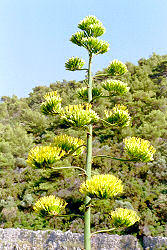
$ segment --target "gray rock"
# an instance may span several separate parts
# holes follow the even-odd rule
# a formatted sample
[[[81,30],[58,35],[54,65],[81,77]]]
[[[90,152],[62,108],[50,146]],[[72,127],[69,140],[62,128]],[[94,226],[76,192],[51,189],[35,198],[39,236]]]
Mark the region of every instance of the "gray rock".
[[[148,237],[144,237],[143,242],[143,246],[145,250],[167,250],[167,237],[159,237],[161,236],[156,237],[146,236]]]
[[[9,229],[0,229],[0,250],[84,250],[84,238],[83,234],[73,233],[69,231],[64,233],[60,231],[35,231],[24,229]],[[124,236],[113,235],[103,234],[99,234],[97,235],[93,235],[91,241],[92,246],[92,250],[116,250],[120,249],[133,250],[138,250],[140,249],[136,238],[130,235]]]

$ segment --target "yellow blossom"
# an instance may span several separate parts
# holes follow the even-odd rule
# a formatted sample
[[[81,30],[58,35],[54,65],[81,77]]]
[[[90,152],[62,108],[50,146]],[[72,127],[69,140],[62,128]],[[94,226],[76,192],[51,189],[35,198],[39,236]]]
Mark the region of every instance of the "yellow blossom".
[[[102,87],[106,90],[110,92],[111,95],[122,95],[126,93],[127,91],[128,93],[129,88],[126,83],[123,82],[119,80],[114,80],[110,79],[112,80],[107,80],[102,83]]]
[[[112,225],[116,226],[117,227],[128,227],[132,225],[138,221],[140,220],[140,218],[135,211],[131,209],[122,208],[118,208],[114,211],[113,211],[110,213],[111,217],[111,221]]]
[[[40,215],[41,217],[50,216],[56,216],[62,212],[66,206],[67,204],[63,199],[56,197],[53,195],[49,195],[51,196],[46,196],[42,197],[37,201],[33,207],[34,211]]]
[[[130,123],[130,121],[131,119],[127,109],[124,105],[118,105],[120,104],[116,105],[115,106],[111,111],[109,111],[105,110],[106,120],[107,122],[111,123],[111,125],[115,126],[124,127],[128,126]]]
[[[41,108],[41,112],[45,114],[46,115],[54,115],[60,112],[61,110],[61,103],[62,99],[60,97],[57,93],[57,91],[54,91],[46,93],[44,97],[45,101],[43,103],[42,101]]]
[[[29,153],[28,155],[27,164],[31,166],[36,168],[45,167],[49,167],[62,157],[67,153],[60,148],[51,146],[37,146],[33,148],[32,148]]]
[[[120,61],[116,59],[114,59],[107,68],[106,70],[108,74],[113,75],[111,76],[115,76],[119,75],[118,76],[122,75],[127,72],[127,68],[125,64]]]
[[[63,135],[59,135],[55,137],[54,141],[54,145],[60,148],[63,148],[61,149],[67,153],[67,154],[73,151],[75,152],[71,155],[79,155],[83,153],[84,149],[84,147],[81,147],[79,146],[84,145],[84,141],[81,139],[69,136],[65,134],[61,134]],[[81,148],[78,148],[79,147]]]
[[[88,101],[88,89],[87,87],[83,87],[79,89],[78,88],[77,95],[78,93],[78,98],[85,100],[83,101]],[[101,88],[93,87],[92,90],[92,98],[95,99],[93,98],[98,97],[102,96],[102,90]]]
[[[91,178],[91,179],[81,184],[80,188],[80,192],[92,198],[101,198],[103,199],[112,198],[117,195],[123,192],[123,188],[122,181],[116,177],[112,175],[108,174],[103,174],[101,175],[96,175],[92,177]]]
[[[83,20],[82,19],[78,25],[78,29],[79,27],[80,29],[85,31],[86,32],[88,36],[92,36],[97,37],[103,35],[105,31],[105,29],[103,25],[95,16],[91,15],[88,15],[90,16],[86,16]]]
[[[98,115],[90,108],[92,107],[90,103],[89,105],[88,103],[84,105],[80,104],[76,105],[71,105],[67,106],[62,110],[61,117],[62,120],[65,124],[78,127],[82,127],[89,124],[94,123],[98,120]]]
[[[65,66],[67,70],[73,71],[81,69],[85,63],[86,62],[82,59],[77,57],[71,57],[67,62],[66,60]]]
[[[154,147],[151,145],[149,141],[140,138],[134,137],[128,137],[130,138],[126,138],[123,140],[125,144],[125,148],[124,148],[126,152],[130,158],[137,161],[148,162],[153,160],[153,156],[156,151]]]

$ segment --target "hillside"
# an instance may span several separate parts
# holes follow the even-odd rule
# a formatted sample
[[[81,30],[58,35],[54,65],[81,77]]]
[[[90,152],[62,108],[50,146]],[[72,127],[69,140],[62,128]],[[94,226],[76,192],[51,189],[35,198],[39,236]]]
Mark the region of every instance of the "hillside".
[[[127,106],[132,118],[131,126],[120,130],[114,129],[114,130],[104,127],[100,124],[94,127],[93,142],[93,155],[110,154],[117,157],[121,157],[123,153],[123,138],[127,136],[139,136],[144,139],[149,139],[156,149],[156,153],[154,161],[146,164],[140,163],[126,163],[104,158],[96,158],[93,163],[93,171],[96,173],[112,173],[122,179],[125,187],[125,193],[114,202],[109,200],[104,202],[99,200],[92,208],[92,228],[98,230],[101,228],[109,227],[110,223],[106,215],[112,208],[121,207],[133,208],[138,211],[141,218],[140,223],[126,230],[124,234],[131,233],[139,236],[144,235],[158,235],[167,236],[167,131],[167,55],[161,56],[154,54],[148,59],[140,59],[137,66],[127,61],[128,72],[124,76],[117,78],[128,83],[130,90],[126,96],[120,97],[101,98],[97,99],[94,105],[94,110],[103,117],[104,107],[112,108],[116,102],[121,103]],[[40,113],[40,105],[43,100],[43,96],[46,92],[54,90],[58,91],[63,100],[63,105],[73,104],[81,102],[76,93],[78,88],[84,86],[85,82],[65,81],[52,83],[49,87],[43,86],[38,86],[33,89],[28,98],[22,98],[2,96],[0,106],[0,228],[17,227],[31,229],[52,229],[71,230],[78,233],[83,231],[83,223],[82,218],[75,216],[61,218],[57,218],[46,222],[35,215],[32,209],[32,206],[39,196],[50,194],[55,194],[65,199],[68,203],[66,211],[67,214],[83,215],[83,198],[78,189],[84,176],[79,176],[77,170],[62,171],[40,170],[35,170],[29,167],[26,163],[27,155],[30,149],[35,145],[46,145],[53,141],[55,134],[65,133],[69,135],[77,136],[85,140],[85,133],[79,129],[77,131],[61,125],[58,118],[47,117]],[[61,162],[57,162],[57,166],[75,166],[82,167],[85,163],[85,154],[76,159],[71,157]],[[104,77],[97,76],[94,80],[95,85],[99,87]],[[98,74],[104,72],[99,70]]]

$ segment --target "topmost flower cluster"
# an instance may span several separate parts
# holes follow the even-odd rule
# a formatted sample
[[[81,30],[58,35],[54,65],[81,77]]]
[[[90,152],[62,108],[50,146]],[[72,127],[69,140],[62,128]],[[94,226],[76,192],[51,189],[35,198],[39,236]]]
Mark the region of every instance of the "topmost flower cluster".
[[[83,20],[82,19],[78,25],[78,28],[86,32],[88,36],[91,36],[98,37],[104,34],[105,33],[105,29],[101,21],[98,20],[95,16],[91,15],[90,16],[86,16]]]
[[[98,37],[104,34],[105,30],[105,29],[102,23],[94,16],[90,16],[92,15],[86,17],[78,24],[78,28],[82,30],[83,31],[79,31],[72,35],[72,36],[70,39],[70,41],[79,46],[81,46],[87,49],[89,53],[94,54],[102,54],[108,51],[109,49],[109,44],[106,42],[97,38]]]

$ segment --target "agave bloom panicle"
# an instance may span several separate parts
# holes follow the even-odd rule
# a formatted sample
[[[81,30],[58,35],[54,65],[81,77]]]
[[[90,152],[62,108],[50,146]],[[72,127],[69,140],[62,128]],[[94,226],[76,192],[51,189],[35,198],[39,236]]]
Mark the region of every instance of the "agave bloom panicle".
[[[80,192],[92,198],[98,198],[105,199],[112,198],[117,195],[123,192],[123,188],[122,181],[116,177],[112,175],[108,174],[103,174],[101,175],[94,175],[90,180],[86,180],[86,182],[82,183],[80,187]]]
[[[87,87],[83,87],[83,88],[78,89],[77,94],[78,94],[78,98],[85,100],[83,101],[88,101],[88,89]],[[92,98],[102,96],[102,90],[101,88],[93,87],[92,90]]]
[[[127,109],[124,105],[118,105],[120,104],[116,105],[115,106],[111,111],[109,111],[105,110],[106,120],[109,123],[114,126],[125,127],[129,125],[131,119]]]
[[[47,167],[51,167],[55,162],[59,160],[64,156],[66,152],[61,149],[62,148],[51,146],[37,146],[33,148],[32,148],[29,153],[28,155],[27,164],[31,166],[32,167],[36,168]]]
[[[95,111],[94,111],[90,108],[92,107],[90,103],[89,105],[88,103],[84,105],[80,104],[76,105],[72,105],[66,106],[63,110],[62,115],[61,113],[61,118],[64,123],[68,125],[76,126],[77,127],[81,127],[94,123],[98,120],[98,116]]]
[[[65,208],[67,204],[63,199],[56,197],[53,195],[49,195],[51,196],[46,196],[42,197],[37,201],[33,207],[34,211],[39,214],[39,216],[43,217],[48,216],[56,216],[60,214]]]
[[[65,64],[65,68],[70,71],[73,71],[82,69],[83,65],[84,67],[85,61],[83,59],[76,57],[71,57]]]
[[[122,95],[129,91],[129,88],[126,83],[123,82],[119,80],[114,80],[110,79],[112,80],[107,80],[102,83],[102,87],[110,93],[114,95]]]
[[[59,135],[54,138],[54,145],[60,148],[68,154],[69,153],[74,151],[75,152],[71,155],[77,155],[77,156],[83,153],[84,149],[85,148],[80,146],[84,145],[84,141],[81,139],[69,136],[65,134],[61,134],[63,135]]]
[[[45,114],[46,115],[53,115],[58,114],[61,110],[61,103],[62,99],[60,97],[57,93],[57,91],[51,91],[53,92],[48,92],[44,97],[45,101],[43,103],[42,101],[41,108],[41,112]]]
[[[125,208],[118,208],[114,211],[113,211],[110,213],[111,217],[111,221],[112,225],[116,226],[117,227],[127,227],[131,226],[136,223],[136,222],[140,220],[140,218],[134,210]]]
[[[116,59],[114,59],[107,68],[106,71],[109,75],[116,76],[120,76],[127,72],[128,71],[126,65],[120,61]]]
[[[100,40],[96,37],[98,37],[104,34],[105,30],[105,29],[102,23],[94,16],[86,16],[78,25],[78,27],[81,31],[76,32],[76,33],[71,36],[70,41],[79,46],[81,46],[85,48],[92,54],[102,54],[108,51],[109,49],[109,45],[106,41]]]
[[[98,55],[96,54],[102,54],[106,53],[109,49],[109,43],[105,41],[101,40],[97,39],[99,38],[93,37],[84,37],[86,38],[82,38],[82,46],[86,48],[90,53]]]
[[[132,159],[138,161],[146,162],[153,161],[153,156],[156,151],[154,147],[151,145],[149,141],[136,137],[128,137],[130,138],[126,138],[123,140],[125,144],[125,148],[124,148],[128,156]]]
[[[105,29],[101,21],[98,20],[95,16],[91,15],[88,15],[90,16],[86,16],[83,20],[82,19],[78,25],[78,28],[85,31],[89,37],[90,36],[97,37],[103,35],[105,33]]]

